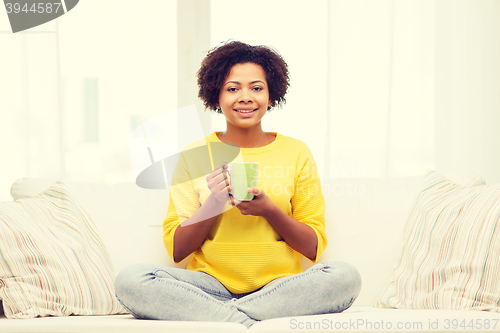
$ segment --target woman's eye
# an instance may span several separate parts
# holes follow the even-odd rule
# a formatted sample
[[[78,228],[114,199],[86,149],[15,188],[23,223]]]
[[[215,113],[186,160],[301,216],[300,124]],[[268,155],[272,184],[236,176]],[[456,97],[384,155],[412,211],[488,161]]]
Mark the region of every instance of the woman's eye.
[[[263,88],[261,87],[254,87],[254,90],[261,91],[259,90],[263,90]]]
[[[236,91],[236,88],[234,87],[230,87],[232,88],[228,88],[228,91],[232,92]]]

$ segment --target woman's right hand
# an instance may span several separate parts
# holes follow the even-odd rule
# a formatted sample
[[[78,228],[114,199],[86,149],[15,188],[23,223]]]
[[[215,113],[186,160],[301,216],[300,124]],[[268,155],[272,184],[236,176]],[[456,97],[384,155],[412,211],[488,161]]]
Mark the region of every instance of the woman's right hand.
[[[229,200],[229,193],[230,189],[229,182],[227,175],[228,171],[227,172],[228,167],[229,167],[227,163],[223,163],[221,167],[216,169],[209,174],[206,178],[208,186],[214,198],[219,202],[224,203]]]

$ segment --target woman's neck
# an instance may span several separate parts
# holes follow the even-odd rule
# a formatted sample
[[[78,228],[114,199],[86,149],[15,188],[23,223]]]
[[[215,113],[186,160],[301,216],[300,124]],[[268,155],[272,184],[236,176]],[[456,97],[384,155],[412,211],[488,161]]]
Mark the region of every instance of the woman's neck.
[[[229,128],[224,131],[217,134],[218,138],[223,142],[226,142],[235,144],[241,148],[255,148],[265,146],[269,144],[275,140],[275,136],[269,133],[263,131],[262,128],[251,128],[247,129],[237,128]]]

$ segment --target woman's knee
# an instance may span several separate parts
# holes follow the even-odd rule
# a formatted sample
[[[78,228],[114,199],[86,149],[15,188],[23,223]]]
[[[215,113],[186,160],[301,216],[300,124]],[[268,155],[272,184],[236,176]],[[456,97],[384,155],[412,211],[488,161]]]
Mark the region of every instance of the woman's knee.
[[[323,262],[322,270],[330,275],[332,280],[331,282],[338,286],[341,284],[342,289],[347,293],[353,298],[357,297],[360,291],[362,282],[361,276],[359,272],[356,267],[349,263],[340,261],[330,261],[328,262]]]
[[[118,297],[121,294],[130,292],[131,290],[136,289],[147,280],[149,276],[153,273],[155,269],[155,265],[145,264],[134,264],[126,267],[119,272],[115,280],[115,291]]]

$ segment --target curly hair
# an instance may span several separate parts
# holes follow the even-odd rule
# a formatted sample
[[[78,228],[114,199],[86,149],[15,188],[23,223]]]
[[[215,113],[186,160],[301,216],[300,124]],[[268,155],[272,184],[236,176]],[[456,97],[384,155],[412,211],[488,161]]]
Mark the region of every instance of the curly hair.
[[[215,106],[219,100],[219,94],[222,87],[233,66],[237,64],[253,63],[261,66],[264,70],[269,90],[269,97],[271,101],[271,106],[267,109],[269,110],[276,106],[282,107],[286,102],[285,96],[290,85],[288,66],[280,54],[275,50],[270,47],[261,45],[254,46],[237,41],[227,41],[209,51],[207,55],[202,62],[201,66],[197,74],[199,90],[198,96],[203,102],[206,109],[212,110],[218,113],[223,112]]]

